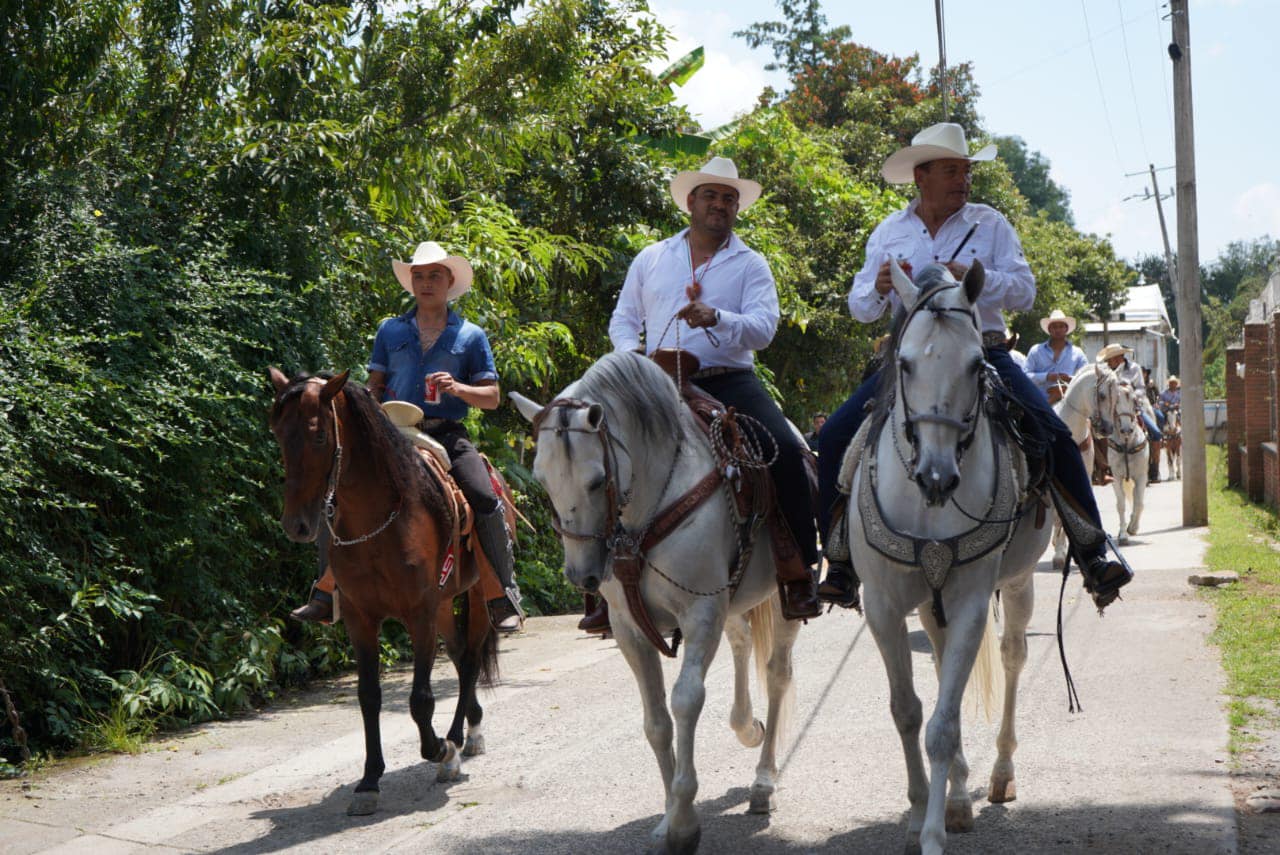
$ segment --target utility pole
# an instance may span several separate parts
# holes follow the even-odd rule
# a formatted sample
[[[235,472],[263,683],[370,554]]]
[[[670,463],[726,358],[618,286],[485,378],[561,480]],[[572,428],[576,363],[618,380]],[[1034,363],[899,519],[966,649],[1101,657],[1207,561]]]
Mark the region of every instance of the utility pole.
[[[1208,524],[1207,481],[1204,423],[1204,391],[1195,163],[1188,0],[1170,0],[1173,40],[1168,49],[1173,65],[1174,89],[1178,263],[1177,315],[1180,338],[1180,367],[1183,373],[1182,388],[1183,445],[1183,526],[1203,526]]]
[[[942,122],[950,122],[948,106],[946,70],[945,29],[945,19],[943,5],[943,0],[935,0],[935,12],[937,28],[939,52],[939,82],[941,94]]]

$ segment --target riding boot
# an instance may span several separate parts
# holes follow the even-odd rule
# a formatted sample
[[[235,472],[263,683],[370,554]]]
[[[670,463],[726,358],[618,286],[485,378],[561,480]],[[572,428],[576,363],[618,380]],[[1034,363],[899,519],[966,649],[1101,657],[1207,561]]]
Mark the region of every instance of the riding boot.
[[[1100,613],[1119,596],[1119,589],[1133,580],[1133,572],[1124,561],[1109,561],[1105,556],[1106,535],[1062,486],[1055,478],[1049,491],[1069,542],[1072,554],[1080,568],[1086,591],[1090,593]]]
[[[826,577],[818,588],[817,595],[820,600],[843,608],[851,608],[861,613],[860,580],[851,563],[829,560]]]
[[[308,603],[291,611],[290,617],[301,622],[317,622],[330,625],[334,619],[334,598],[333,594],[320,588],[318,582],[312,586],[311,598]]]
[[[496,509],[486,514],[476,514],[474,530],[480,545],[502,584],[504,595],[489,601],[488,606],[492,623],[501,632],[513,632],[521,627],[525,615],[520,606],[521,596],[514,579],[514,561],[503,509],[500,503]]]
[[[1162,440],[1149,440],[1149,453],[1148,484],[1160,483],[1160,456],[1162,452],[1163,444]]]
[[[605,634],[610,631],[608,602],[600,595],[584,594],[584,616],[580,621],[577,628],[582,632]]]

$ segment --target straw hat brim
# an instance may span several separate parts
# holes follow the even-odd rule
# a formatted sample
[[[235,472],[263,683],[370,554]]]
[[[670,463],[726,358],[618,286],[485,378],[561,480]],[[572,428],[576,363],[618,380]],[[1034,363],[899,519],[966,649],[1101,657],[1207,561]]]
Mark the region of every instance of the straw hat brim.
[[[993,144],[989,144],[972,155],[962,155],[949,147],[926,144],[908,146],[895,152],[886,160],[881,172],[883,178],[888,182],[894,184],[905,184],[914,182],[914,169],[917,165],[940,159],[965,159],[971,162],[984,162],[993,160],[997,155],[997,147]]]
[[[392,264],[396,277],[405,290],[413,295],[412,280],[412,271],[414,267],[424,267],[437,264],[447,267],[453,275],[453,282],[448,292],[446,300],[453,301],[470,289],[474,276],[473,270],[467,259],[451,255],[436,261],[416,263],[393,260]]]
[[[717,184],[732,187],[738,191],[738,212],[744,211],[759,199],[762,194],[762,185],[749,179],[727,177],[700,171],[682,171],[675,176],[670,183],[670,189],[674,201],[682,212],[689,213],[687,197],[696,187],[706,184]]]
[[[1060,322],[1066,323],[1068,335],[1075,331],[1077,324],[1076,319],[1071,317],[1049,317],[1041,319],[1040,324],[1043,331],[1047,334],[1049,333],[1049,326],[1051,323]]]

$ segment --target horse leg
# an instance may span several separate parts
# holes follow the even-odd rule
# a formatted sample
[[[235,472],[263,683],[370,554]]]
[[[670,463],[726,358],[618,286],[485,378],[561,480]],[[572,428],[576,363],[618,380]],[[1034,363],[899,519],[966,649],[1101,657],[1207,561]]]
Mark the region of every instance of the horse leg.
[[[378,624],[349,605],[343,615],[349,637],[353,645],[357,666],[358,684],[357,693],[363,722],[366,755],[363,774],[347,810],[348,815],[370,815],[376,810],[379,794],[379,782],[385,768],[380,739],[380,727],[381,691],[379,679],[379,661]]]
[[[673,853],[693,853],[698,847],[701,831],[694,803],[698,787],[694,755],[696,728],[705,700],[705,676],[717,651],[724,628],[726,604],[718,600],[704,599],[696,602],[681,616],[680,626],[685,632],[684,652],[679,673],[671,691],[671,711],[676,723],[676,743],[675,770],[671,786],[672,804],[668,814],[670,819],[666,836],[666,851]]]
[[[1144,498],[1147,482],[1145,467],[1135,477],[1133,489],[1132,505],[1129,524],[1125,531],[1130,535],[1138,535],[1141,514],[1144,506]]]
[[[919,838],[923,855],[942,855],[946,838],[946,804],[948,776],[960,752],[960,707],[963,693],[975,660],[985,627],[990,594],[975,589],[968,595],[946,603],[948,621],[946,646],[940,657],[940,678],[937,704],[926,728],[925,744],[930,763],[928,807]]]
[[[1061,570],[1065,565],[1067,555],[1068,543],[1064,529],[1059,521],[1058,522],[1055,515],[1054,525],[1052,539],[1054,550],[1054,557],[1052,561],[1052,566],[1054,570]]]
[[[423,759],[439,764],[437,780],[449,780],[457,776],[454,770],[461,771],[456,746],[446,740],[440,740],[435,733],[432,724],[435,702],[430,683],[430,677],[435,658],[439,614],[440,610],[419,615],[409,628],[414,652],[414,672],[410,698],[410,713],[418,727],[420,738],[420,754]]]
[[[1126,482],[1123,470],[1124,458],[1116,462],[1121,463],[1121,468],[1113,469],[1114,479],[1112,485],[1115,493],[1117,510],[1119,521],[1118,539],[1121,544],[1127,541],[1126,528],[1126,505],[1125,486]]]
[[[612,627],[618,645],[637,682],[643,707],[645,735],[654,753],[664,785],[665,803],[663,819],[650,835],[651,847],[659,852],[665,843],[673,802],[672,787],[675,765],[673,746],[673,723],[666,705],[664,681],[659,653],[646,638],[630,626],[619,620]]]
[[[1027,573],[1000,588],[1003,607],[1004,628],[1001,638],[1001,652],[1005,676],[1004,699],[1001,724],[996,742],[998,754],[992,773],[987,797],[992,804],[1016,800],[1016,784],[1012,757],[1017,747],[1015,720],[1017,693],[1021,673],[1027,658],[1026,630],[1032,615],[1034,604],[1033,573]]]
[[[945,811],[945,827],[947,832],[966,832],[972,830],[974,823],[971,797],[968,791],[969,764],[963,754],[962,741],[958,730],[956,754],[948,773],[948,787]],[[918,612],[920,622],[931,642],[934,652],[933,661],[935,668],[935,676],[941,681],[941,663],[946,644],[946,630],[940,627],[929,608],[921,608]]]
[[[496,677],[497,632],[491,625],[485,599],[475,588],[467,594],[466,652],[475,664],[476,677],[489,683]],[[482,726],[483,710],[479,702],[476,687],[477,679],[471,681],[470,701],[465,707],[459,702],[458,713],[460,718],[465,712],[466,722],[466,737],[462,752],[464,756],[475,756],[484,754],[486,750]]]
[[[745,615],[727,616],[724,632],[728,638],[733,657],[734,671],[734,698],[730,713],[730,726],[743,746],[754,749],[763,742],[765,731],[764,723],[754,717],[750,692],[751,628]]]
[[[890,687],[890,707],[902,744],[908,777],[908,797],[910,805],[907,839],[907,850],[917,849],[927,806],[929,785],[920,748],[919,734],[922,721],[922,705],[914,690],[911,654],[905,616],[874,587],[867,585],[864,591],[864,606],[866,618],[884,662]]]
[[[751,622],[754,645],[759,657],[768,648],[769,656],[766,666],[766,684],[768,696],[768,711],[763,743],[756,770],[756,777],[751,789],[749,809],[751,813],[768,813],[776,807],[775,796],[778,773],[776,754],[778,738],[783,731],[793,699],[792,690],[792,651],[801,622],[787,620],[782,616],[780,598],[775,594],[769,602],[752,611]]]

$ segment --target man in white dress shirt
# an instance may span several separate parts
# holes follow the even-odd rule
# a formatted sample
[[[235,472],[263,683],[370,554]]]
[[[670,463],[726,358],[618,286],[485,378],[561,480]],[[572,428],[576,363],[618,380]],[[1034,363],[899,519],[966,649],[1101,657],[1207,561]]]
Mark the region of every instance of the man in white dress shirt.
[[[975,305],[988,359],[1027,415],[1023,421],[1047,446],[1056,488],[1053,492],[1088,589],[1100,610],[1113,601],[1132,575],[1126,566],[1105,558],[1105,537],[1087,473],[1068,428],[1054,413],[1046,399],[1009,355],[1003,310],[1024,311],[1033,306],[1037,287],[1016,233],[1004,216],[989,206],[969,202],[972,162],[993,160],[997,153],[993,144],[970,156],[962,126],[943,122],[921,131],[910,144],[887,158],[881,175],[892,185],[914,182],[920,194],[906,208],[887,217],[872,233],[867,244],[865,265],[855,276],[848,301],[853,317],[867,323],[877,320],[886,309],[901,307],[890,279],[890,259],[896,259],[907,275],[932,263],[943,264],[959,281],[976,259],[985,268],[985,284]],[[832,508],[838,496],[837,479],[844,452],[862,422],[866,405],[875,395],[879,371],[860,386],[828,420],[819,438],[819,526],[824,536],[830,531]],[[828,577],[818,591],[823,600],[850,607],[858,605],[857,576],[848,564],[829,561]]]
[[[715,157],[697,172],[679,172],[669,185],[676,204],[690,215],[690,228],[645,248],[633,259],[610,322],[609,335],[616,350],[639,350],[643,333],[645,353],[677,346],[699,358],[700,369],[691,379],[701,388],[726,405],[759,421],[777,443],[778,455],[771,469],[781,509],[806,567],[815,567],[819,559],[813,508],[803,459],[808,450],[753,372],[754,352],[766,348],[774,337],[780,315],[776,285],[767,261],[732,232],[738,215],[758,199],[763,189],[757,182],[739,178],[735,164],[727,158]],[[779,578],[783,612],[788,619],[812,618],[821,613],[814,576],[806,570],[802,578]]]

